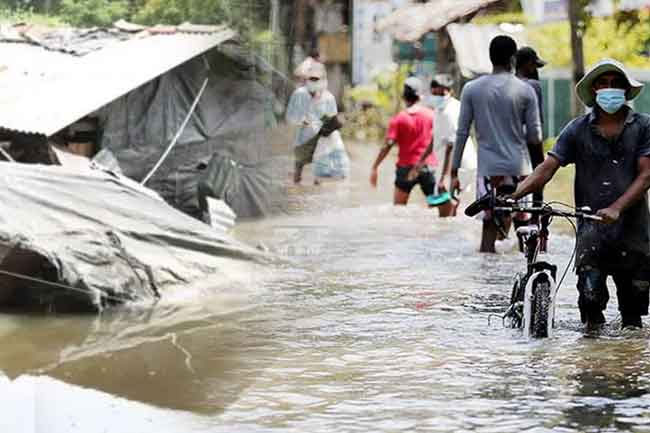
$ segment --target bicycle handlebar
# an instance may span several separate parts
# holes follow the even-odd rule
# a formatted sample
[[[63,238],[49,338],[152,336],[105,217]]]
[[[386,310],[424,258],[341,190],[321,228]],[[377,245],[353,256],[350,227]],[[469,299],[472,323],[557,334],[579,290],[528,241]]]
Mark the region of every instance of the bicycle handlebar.
[[[569,212],[557,210],[548,205],[539,207],[530,207],[514,204],[510,206],[497,206],[493,207],[494,210],[510,212],[521,212],[542,215],[546,215],[582,219],[586,219],[596,221],[602,221],[602,217],[594,214],[590,210],[580,210]]]
[[[484,210],[493,210],[511,212],[521,212],[542,215],[556,216],[591,220],[594,221],[602,221],[602,217],[593,214],[593,211],[589,208],[583,208],[569,212],[556,209],[549,205],[545,205],[537,207],[531,206],[525,206],[519,205],[514,199],[500,199],[488,193],[471,204],[465,210],[465,214],[470,217],[475,215]]]

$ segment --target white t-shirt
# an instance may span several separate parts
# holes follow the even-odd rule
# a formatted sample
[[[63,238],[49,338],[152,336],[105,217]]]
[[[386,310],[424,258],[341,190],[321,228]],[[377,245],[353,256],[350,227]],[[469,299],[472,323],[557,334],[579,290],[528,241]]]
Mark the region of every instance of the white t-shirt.
[[[453,97],[448,96],[442,106],[435,108],[434,127],[434,151],[440,161],[444,161],[446,147],[450,145],[454,147],[460,112],[460,101]],[[463,154],[461,169],[475,170],[477,166],[477,158],[476,147],[472,138],[473,137],[469,137]],[[453,156],[453,150],[450,156],[450,160]]]

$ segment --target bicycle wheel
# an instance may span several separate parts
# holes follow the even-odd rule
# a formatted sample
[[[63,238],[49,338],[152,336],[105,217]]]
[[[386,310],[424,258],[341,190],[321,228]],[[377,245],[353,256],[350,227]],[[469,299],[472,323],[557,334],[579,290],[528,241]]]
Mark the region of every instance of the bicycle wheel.
[[[549,336],[549,311],[551,303],[551,286],[550,282],[546,276],[542,277],[541,276],[534,281],[532,289],[531,309],[530,336],[534,338],[545,338]]]
[[[519,273],[515,278],[511,292],[510,303],[508,308],[503,317],[506,321],[506,326],[512,328],[523,328],[523,302],[525,282],[521,275]]]

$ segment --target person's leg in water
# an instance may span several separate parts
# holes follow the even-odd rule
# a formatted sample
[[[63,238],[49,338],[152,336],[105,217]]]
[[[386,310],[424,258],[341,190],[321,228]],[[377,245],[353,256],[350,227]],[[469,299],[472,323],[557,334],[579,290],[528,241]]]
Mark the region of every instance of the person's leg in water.
[[[650,272],[642,264],[631,271],[625,271],[617,272],[612,275],[614,281],[616,285],[619,310],[622,320],[622,328],[632,327],[633,328],[642,328],[642,321],[641,317],[648,314],[650,278]]]
[[[397,187],[395,187],[394,192],[394,197],[393,204],[396,205],[406,205],[408,202],[410,194],[409,192],[404,191]]]
[[[600,270],[588,265],[581,265],[577,271],[578,279],[577,287],[579,294],[578,303],[581,321],[585,326],[585,332],[592,332],[598,331],[605,322],[605,318],[603,313],[609,299],[609,295],[606,282],[607,274]]]
[[[415,181],[419,183],[421,191],[425,197],[432,195],[436,192],[436,183],[435,174],[434,170],[427,166],[424,166],[418,174],[418,176]]]
[[[483,224],[481,242],[479,252],[484,253],[495,253],[495,242],[497,238],[498,230],[493,218],[483,219]]]
[[[505,239],[512,223],[512,217],[508,214],[500,212],[486,211],[483,220],[483,225],[481,241],[479,252],[488,253],[492,253],[496,252],[495,247],[495,241]],[[479,188],[479,193],[491,193],[495,188],[497,195],[509,193],[513,190],[511,185],[503,185],[506,179],[504,176],[493,176],[482,179],[482,188]]]
[[[408,202],[411,190],[418,182],[419,177],[412,181],[408,180],[408,175],[412,167],[410,166],[403,167],[397,167],[396,172],[394,195],[393,201],[394,205],[406,205]]]
[[[438,206],[438,210],[440,218],[441,217],[451,217],[456,216],[455,212],[457,207],[458,206],[454,204],[454,200],[453,199],[443,204]]]
[[[304,165],[300,162],[296,161],[294,165],[294,167],[293,180],[294,184],[300,184],[300,183],[302,179],[302,172]]]

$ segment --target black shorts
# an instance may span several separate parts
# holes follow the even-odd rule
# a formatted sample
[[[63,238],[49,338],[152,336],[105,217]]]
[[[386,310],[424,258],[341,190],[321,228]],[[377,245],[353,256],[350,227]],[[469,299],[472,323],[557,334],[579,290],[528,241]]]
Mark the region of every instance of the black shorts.
[[[427,196],[434,194],[436,183],[434,170],[428,166],[424,166],[420,171],[417,178],[412,181],[408,181],[408,175],[413,166],[398,166],[396,172],[395,187],[409,194],[415,185],[419,184],[424,195]]]

